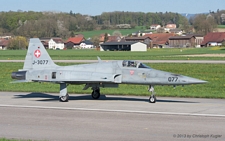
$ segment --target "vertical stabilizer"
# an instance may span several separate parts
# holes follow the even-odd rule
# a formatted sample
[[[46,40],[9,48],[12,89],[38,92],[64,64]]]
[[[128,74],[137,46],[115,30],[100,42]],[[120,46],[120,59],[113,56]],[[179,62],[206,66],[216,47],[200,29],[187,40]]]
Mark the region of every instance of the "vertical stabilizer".
[[[41,42],[38,38],[31,38],[29,44],[28,49],[25,60],[23,68],[23,70],[36,69],[48,68],[57,67],[57,65],[53,62],[48,53]]]

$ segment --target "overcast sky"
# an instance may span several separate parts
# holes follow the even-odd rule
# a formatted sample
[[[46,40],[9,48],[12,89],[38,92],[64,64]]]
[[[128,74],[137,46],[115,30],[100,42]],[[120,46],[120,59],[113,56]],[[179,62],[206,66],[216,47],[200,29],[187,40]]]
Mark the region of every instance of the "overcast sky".
[[[209,11],[225,10],[225,0],[0,0],[1,6],[0,11],[16,11],[20,10],[25,11],[47,11],[70,12],[71,9],[74,13],[78,13],[90,15],[94,16],[95,15],[99,15],[103,12],[123,11],[138,12],[154,12],[152,13],[159,12],[168,12],[187,13],[192,14],[209,12]]]

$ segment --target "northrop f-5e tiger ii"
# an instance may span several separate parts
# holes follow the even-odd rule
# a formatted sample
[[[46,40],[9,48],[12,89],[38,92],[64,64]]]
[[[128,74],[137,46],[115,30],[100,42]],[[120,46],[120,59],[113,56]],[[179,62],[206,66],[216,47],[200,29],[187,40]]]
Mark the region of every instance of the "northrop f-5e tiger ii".
[[[179,85],[197,84],[206,83],[205,81],[190,77],[173,73],[163,71],[154,69],[140,62],[131,60],[109,61],[102,61],[98,56],[98,62],[89,64],[83,64],[67,66],[60,66],[56,65],[50,57],[48,53],[41,42],[38,38],[31,38],[29,44],[23,68],[16,72],[12,72],[11,77],[18,80],[13,82],[47,82],[59,84],[60,86],[59,100],[62,102],[66,102],[70,99],[67,90],[68,84],[84,84],[84,90],[91,88],[92,90],[92,98],[97,100],[100,96],[100,88],[113,87],[117,87],[121,84],[133,84],[146,85],[148,86],[148,90],[151,94],[149,100],[150,103],[156,103],[156,97],[154,91],[154,85],[170,85],[174,86]]]

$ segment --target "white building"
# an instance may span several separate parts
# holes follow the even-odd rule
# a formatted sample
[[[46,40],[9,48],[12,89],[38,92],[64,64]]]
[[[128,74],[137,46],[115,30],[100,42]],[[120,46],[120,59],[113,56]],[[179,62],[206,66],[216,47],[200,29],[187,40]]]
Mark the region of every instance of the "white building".
[[[153,24],[149,27],[151,28],[149,29],[156,30],[162,27],[160,26],[162,25],[157,24]]]
[[[87,40],[84,41],[80,44],[80,48],[85,49],[90,49],[94,47],[93,43],[91,41]]]
[[[100,45],[101,49],[100,47],[100,51],[147,51],[147,44],[140,42],[133,42],[129,41],[131,42],[106,42]]]
[[[147,51],[147,45],[141,42],[138,42],[131,44],[131,51]]]
[[[65,45],[64,47],[64,43],[62,39],[60,38],[51,38],[48,43],[49,49],[54,49],[52,50],[60,49],[64,49]]]

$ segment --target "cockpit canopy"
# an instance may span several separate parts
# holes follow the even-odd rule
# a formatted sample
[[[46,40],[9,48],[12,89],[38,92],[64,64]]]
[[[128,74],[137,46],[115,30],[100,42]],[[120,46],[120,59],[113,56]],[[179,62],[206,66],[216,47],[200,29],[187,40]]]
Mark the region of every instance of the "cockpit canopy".
[[[122,63],[123,68],[124,67],[128,67],[139,68],[143,68],[152,69],[150,67],[144,64],[137,61],[128,60],[124,60]]]

